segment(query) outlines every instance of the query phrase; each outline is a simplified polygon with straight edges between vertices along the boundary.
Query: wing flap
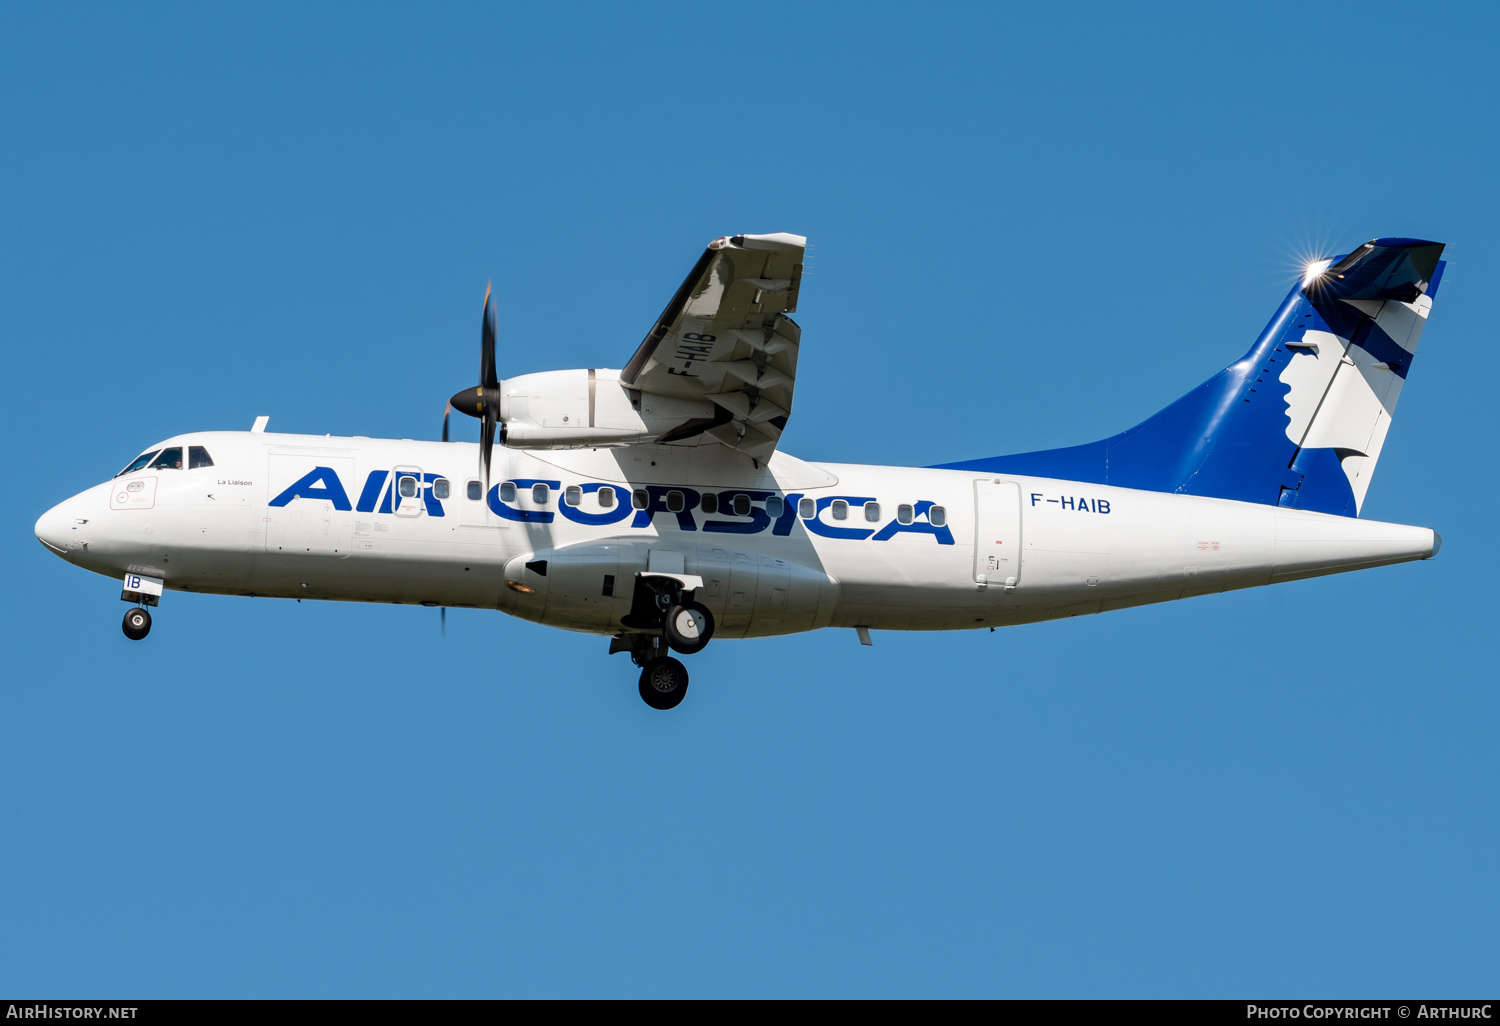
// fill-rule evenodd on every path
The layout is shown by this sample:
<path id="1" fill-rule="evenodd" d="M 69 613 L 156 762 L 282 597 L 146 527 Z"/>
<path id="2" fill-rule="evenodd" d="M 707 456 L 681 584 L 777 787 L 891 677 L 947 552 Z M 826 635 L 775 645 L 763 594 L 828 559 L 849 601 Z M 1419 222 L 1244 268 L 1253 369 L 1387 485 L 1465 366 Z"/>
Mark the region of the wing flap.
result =
<path id="1" fill-rule="evenodd" d="M 686 398 L 711 399 L 733 418 L 727 424 L 706 426 L 699 432 L 764 462 L 774 450 L 791 411 L 801 330 L 787 315 L 796 309 L 806 245 L 805 237 L 785 233 L 725 237 L 710 243 L 621 374 L 622 382 L 639 391 Z"/>

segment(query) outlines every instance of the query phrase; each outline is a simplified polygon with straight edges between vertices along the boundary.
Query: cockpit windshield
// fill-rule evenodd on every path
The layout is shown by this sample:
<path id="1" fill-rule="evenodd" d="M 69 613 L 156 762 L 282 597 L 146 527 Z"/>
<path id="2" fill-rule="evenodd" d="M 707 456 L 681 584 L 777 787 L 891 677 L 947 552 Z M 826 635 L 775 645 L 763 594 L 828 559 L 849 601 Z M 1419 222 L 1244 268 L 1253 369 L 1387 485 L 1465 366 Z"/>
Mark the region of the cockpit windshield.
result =
<path id="1" fill-rule="evenodd" d="M 142 469 L 148 465 L 157 455 L 160 450 L 152 450 L 139 456 L 118 473 L 116 477 L 122 476 Z"/>
<path id="2" fill-rule="evenodd" d="M 181 446 L 165 448 L 151 464 L 151 469 L 183 469 L 183 451 Z"/>

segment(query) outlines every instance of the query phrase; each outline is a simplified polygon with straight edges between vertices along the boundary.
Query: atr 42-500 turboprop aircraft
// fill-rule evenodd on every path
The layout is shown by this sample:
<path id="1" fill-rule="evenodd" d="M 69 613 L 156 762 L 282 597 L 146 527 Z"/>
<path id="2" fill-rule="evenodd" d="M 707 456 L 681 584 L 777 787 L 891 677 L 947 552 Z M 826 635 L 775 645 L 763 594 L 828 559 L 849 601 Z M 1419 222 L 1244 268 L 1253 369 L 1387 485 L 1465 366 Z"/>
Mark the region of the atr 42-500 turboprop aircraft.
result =
<path id="1" fill-rule="evenodd" d="M 479 385 L 453 395 L 450 407 L 481 420 L 481 443 L 442 442 L 266 433 L 263 416 L 249 432 L 192 432 L 152 445 L 116 476 L 46 511 L 34 529 L 47 548 L 78 566 L 124 580 L 125 635 L 144 639 L 163 590 L 497 609 L 539 623 L 606 636 L 641 667 L 639 693 L 652 708 L 674 708 L 689 686 L 679 655 L 698 652 L 713 638 L 761 637 L 838 626 L 859 631 L 973 629 L 1077 615 L 1432 557 L 1442 542 L 1434 530 L 1357 519 L 1444 268 L 1441 244 L 1405 238 L 1377 238 L 1339 260 L 1312 263 L 1244 357 L 1138 426 L 1093 444 L 922 468 L 806 463 L 777 449 L 792 403 L 802 333 L 794 321 L 806 239 L 789 233 L 724 237 L 711 242 L 623 370 L 577 369 L 497 379 L 494 313 L 485 294 Z"/>

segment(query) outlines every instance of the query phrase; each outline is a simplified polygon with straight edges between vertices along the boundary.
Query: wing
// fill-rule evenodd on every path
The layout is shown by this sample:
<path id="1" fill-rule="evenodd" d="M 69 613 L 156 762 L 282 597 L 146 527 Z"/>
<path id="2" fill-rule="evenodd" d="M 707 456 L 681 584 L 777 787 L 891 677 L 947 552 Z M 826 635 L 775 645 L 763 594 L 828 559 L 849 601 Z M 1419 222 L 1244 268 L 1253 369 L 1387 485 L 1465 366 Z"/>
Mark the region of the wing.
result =
<path id="1" fill-rule="evenodd" d="M 710 244 L 622 372 L 621 381 L 631 389 L 669 396 L 711 400 L 718 407 L 718 416 L 685 425 L 665 440 L 677 440 L 705 434 L 764 463 L 775 449 L 792 407 L 800 329 L 786 314 L 795 312 L 807 239 L 796 235 L 780 233 L 719 238 Z"/>

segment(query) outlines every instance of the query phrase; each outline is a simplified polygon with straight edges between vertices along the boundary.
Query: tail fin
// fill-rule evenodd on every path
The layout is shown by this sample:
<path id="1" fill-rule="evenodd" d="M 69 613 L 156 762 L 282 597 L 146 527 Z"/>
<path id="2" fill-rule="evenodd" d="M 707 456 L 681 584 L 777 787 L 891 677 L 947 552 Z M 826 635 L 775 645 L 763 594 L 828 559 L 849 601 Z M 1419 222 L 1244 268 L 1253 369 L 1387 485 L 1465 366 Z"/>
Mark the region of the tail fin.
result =
<path id="1" fill-rule="evenodd" d="M 942 465 L 946 469 L 1022 474 L 1286 506 L 1357 517 L 1443 272 L 1442 244 L 1402 238 L 1373 239 L 1336 263 L 1311 266 L 1245 356 L 1143 423 L 1112 437 L 1086 445 Z"/>

